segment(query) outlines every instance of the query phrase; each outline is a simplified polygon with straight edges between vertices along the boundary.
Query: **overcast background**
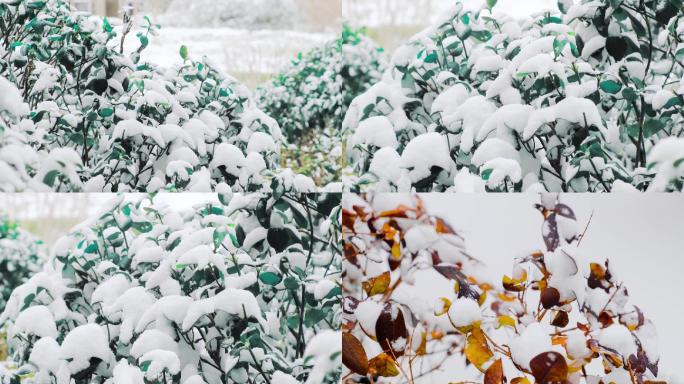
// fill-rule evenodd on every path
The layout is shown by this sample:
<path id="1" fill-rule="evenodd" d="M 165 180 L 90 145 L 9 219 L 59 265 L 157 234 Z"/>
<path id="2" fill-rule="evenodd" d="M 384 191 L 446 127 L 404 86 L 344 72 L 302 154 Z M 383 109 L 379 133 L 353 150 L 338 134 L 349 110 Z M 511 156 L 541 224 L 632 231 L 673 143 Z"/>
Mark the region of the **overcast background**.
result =
<path id="1" fill-rule="evenodd" d="M 661 356 L 660 367 L 666 378 L 675 373 L 682 356 L 681 348 L 684 343 L 682 320 L 684 316 L 681 293 L 681 281 L 684 270 L 684 196 L 672 194 L 570 194 L 561 196 L 561 201 L 573 208 L 583 229 L 593 211 L 593 218 L 580 247 L 581 255 L 589 260 L 609 258 L 611 270 L 626 284 L 633 303 L 643 309 L 645 315 L 653 321 L 658 331 Z M 486 263 L 493 275 L 511 274 L 512 258 L 544 247 L 540 232 L 542 217 L 533 206 L 540 198 L 532 194 L 428 194 L 423 197 L 429 212 L 446 219 L 465 237 L 469 253 Z M 440 290 L 430 286 L 435 279 L 422 278 L 420 291 L 428 294 Z M 447 376 L 452 381 L 462 378 Z M 681 380 L 682 375 L 678 373 L 677 379 Z"/>

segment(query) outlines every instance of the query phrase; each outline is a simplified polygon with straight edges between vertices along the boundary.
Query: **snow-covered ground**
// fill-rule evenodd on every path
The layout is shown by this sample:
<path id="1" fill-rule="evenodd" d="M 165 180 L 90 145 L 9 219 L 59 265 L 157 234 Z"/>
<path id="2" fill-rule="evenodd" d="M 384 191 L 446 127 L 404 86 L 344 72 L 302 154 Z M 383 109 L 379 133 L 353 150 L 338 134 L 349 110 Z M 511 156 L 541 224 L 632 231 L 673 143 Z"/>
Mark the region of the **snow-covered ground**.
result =
<path id="1" fill-rule="evenodd" d="M 680 324 L 684 314 L 678 281 L 684 268 L 684 238 L 680 235 L 684 224 L 684 198 L 677 195 L 652 194 L 648 195 L 615 194 L 610 195 L 572 194 L 562 196 L 560 200 L 573 208 L 583 229 L 593 212 L 593 217 L 580 247 L 586 262 L 606 258 L 611 260 L 610 268 L 626 285 L 633 303 L 641 308 L 647 317 L 653 321 L 658 331 L 661 357 L 660 366 L 663 378 L 670 378 L 669 383 L 682 383 L 682 376 L 677 369 L 684 337 Z M 535 194 L 499 195 L 465 194 L 454 195 L 430 194 L 423 197 L 429 212 L 447 219 L 465 238 L 469 253 L 486 263 L 493 280 L 500 281 L 503 274 L 510 274 L 513 258 L 544 247 L 540 232 L 542 217 L 532 206 L 540 200 Z M 431 271 L 419 274 L 415 287 L 397 291 L 398 296 L 427 303 L 429 309 L 441 293 L 452 289 L 451 283 Z M 450 369 L 430 376 L 420 383 L 442 382 L 466 380 L 460 363 L 453 362 L 444 365 Z"/>

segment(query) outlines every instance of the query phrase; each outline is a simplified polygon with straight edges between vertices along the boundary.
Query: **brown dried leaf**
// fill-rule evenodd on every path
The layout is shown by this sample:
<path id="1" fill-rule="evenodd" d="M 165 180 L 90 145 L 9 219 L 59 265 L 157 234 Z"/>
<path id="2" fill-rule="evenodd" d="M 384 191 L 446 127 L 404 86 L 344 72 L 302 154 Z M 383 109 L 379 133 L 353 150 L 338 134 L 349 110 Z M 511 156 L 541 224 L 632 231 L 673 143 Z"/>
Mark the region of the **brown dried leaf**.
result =
<path id="1" fill-rule="evenodd" d="M 552 287 L 547 287 L 542 290 L 541 294 L 540 299 L 542 306 L 546 309 L 550 309 L 559 305 L 560 305 L 560 293 L 556 288 Z"/>
<path id="2" fill-rule="evenodd" d="M 360 341 L 350 333 L 346 332 L 342 334 L 342 358 L 343 364 L 353 372 L 362 375 L 367 375 L 369 368 L 369 362 L 365 351 Z"/>
<path id="3" fill-rule="evenodd" d="M 501 359 L 497 359 L 486 371 L 484 377 L 484 384 L 503 384 L 504 380 L 503 367 Z"/>
<path id="4" fill-rule="evenodd" d="M 502 282 L 503 286 L 506 290 L 516 292 L 520 292 L 525 290 L 525 284 L 524 284 L 527 279 L 527 272 L 523 270 L 523 275 L 521 278 L 517 279 L 512 278 L 506 275 L 504 275 Z"/>
<path id="5" fill-rule="evenodd" d="M 569 317 L 567 312 L 563 311 L 558 311 L 555 316 L 551 323 L 551 325 L 555 326 L 556 327 L 562 327 L 560 328 L 567 326 L 569 322 Z"/>
<path id="6" fill-rule="evenodd" d="M 377 340 L 384 352 L 397 357 L 402 356 L 408 343 L 408 332 L 402 310 L 398 306 L 388 305 L 382 310 L 376 322 L 376 328 L 375 326 Z M 404 339 L 402 343 L 400 339 Z"/>
<path id="7" fill-rule="evenodd" d="M 568 377 L 568 367 L 564 357 L 559 352 L 544 352 L 533 358 L 530 362 L 530 368 L 535 379 L 540 384 L 565 383 Z"/>

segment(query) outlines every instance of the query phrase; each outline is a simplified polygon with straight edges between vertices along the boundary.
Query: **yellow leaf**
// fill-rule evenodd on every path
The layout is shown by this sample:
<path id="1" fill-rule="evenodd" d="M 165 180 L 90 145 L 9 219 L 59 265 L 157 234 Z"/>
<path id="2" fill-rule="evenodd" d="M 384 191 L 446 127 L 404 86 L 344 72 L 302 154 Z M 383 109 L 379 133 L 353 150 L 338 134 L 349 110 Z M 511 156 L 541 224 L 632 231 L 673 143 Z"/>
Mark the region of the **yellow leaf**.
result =
<path id="1" fill-rule="evenodd" d="M 373 358 L 369 362 L 369 375 L 376 375 L 386 377 L 391 377 L 399 375 L 399 371 L 397 366 L 392 357 L 387 354 L 383 352 Z"/>
<path id="2" fill-rule="evenodd" d="M 394 242 L 392 246 L 391 252 L 392 256 L 395 260 L 399 260 L 401 257 L 401 246 L 399 242 Z"/>
<path id="3" fill-rule="evenodd" d="M 524 283 L 527 279 L 527 272 L 523 270 L 521 277 L 517 279 L 509 277 L 510 276 L 505 275 L 502 282 L 505 289 L 511 291 L 519 292 L 525 290 L 525 286 Z"/>
<path id="4" fill-rule="evenodd" d="M 435 306 L 435 310 L 434 312 L 435 316 L 439 316 L 443 315 L 448 312 L 449 309 L 451 305 L 452 304 L 450 300 L 444 297 L 441 297 Z"/>
<path id="5" fill-rule="evenodd" d="M 530 379 L 528 379 L 524 377 L 516 377 L 511 380 L 511 384 L 531 384 L 529 380 Z"/>
<path id="6" fill-rule="evenodd" d="M 369 278 L 367 281 L 362 282 L 362 287 L 369 297 L 378 294 L 382 294 L 386 292 L 389 287 L 391 279 L 390 273 L 391 272 L 387 271 L 378 276 Z"/>
<path id="7" fill-rule="evenodd" d="M 467 338 L 465 350 L 466 358 L 483 373 L 486 371 L 483 368 L 484 364 L 486 363 L 494 356 L 488 345 L 484 332 L 478 327 L 474 327 Z"/>
<path id="8" fill-rule="evenodd" d="M 516 326 L 516 320 L 510 316 L 506 315 L 502 315 L 498 317 L 497 325 L 497 329 L 506 326 L 513 328 L 517 327 Z"/>

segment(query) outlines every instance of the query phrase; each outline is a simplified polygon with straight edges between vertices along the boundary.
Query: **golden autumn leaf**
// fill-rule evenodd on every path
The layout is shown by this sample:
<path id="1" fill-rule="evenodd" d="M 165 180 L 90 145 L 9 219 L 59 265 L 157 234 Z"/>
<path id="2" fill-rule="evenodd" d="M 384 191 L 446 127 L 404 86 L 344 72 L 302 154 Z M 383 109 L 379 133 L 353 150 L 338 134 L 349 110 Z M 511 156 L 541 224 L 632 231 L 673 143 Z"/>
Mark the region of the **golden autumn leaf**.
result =
<path id="1" fill-rule="evenodd" d="M 446 223 L 443 219 L 439 218 L 436 218 L 435 223 L 435 231 L 436 233 L 445 234 L 455 234 L 455 232 L 451 227 L 450 225 Z"/>
<path id="2" fill-rule="evenodd" d="M 488 345 L 484 332 L 478 327 L 473 327 L 473 328 L 468 336 L 466 341 L 465 354 L 468 361 L 478 368 L 480 371 L 485 372 L 482 366 L 494 356 Z"/>
<path id="3" fill-rule="evenodd" d="M 437 316 L 441 316 L 447 313 L 452 303 L 449 299 L 441 296 L 435 306 L 434 315 Z"/>
<path id="4" fill-rule="evenodd" d="M 508 276 L 504 275 L 502 282 L 504 288 L 509 291 L 519 292 L 525 290 L 525 286 L 524 283 L 527 279 L 527 272 L 523 271 L 522 275 L 519 279 L 515 279 Z"/>
<path id="5" fill-rule="evenodd" d="M 524 377 L 516 377 L 511 380 L 511 384 L 531 384 L 529 380 L 530 379 L 528 379 Z"/>
<path id="6" fill-rule="evenodd" d="M 401 257 L 401 244 L 398 242 L 394 242 L 391 249 L 391 254 L 394 259 L 395 260 L 399 260 Z"/>
<path id="7" fill-rule="evenodd" d="M 369 297 L 378 294 L 382 294 L 386 292 L 389 287 L 391 279 L 390 273 L 391 272 L 387 271 L 375 277 L 370 278 L 366 281 L 362 282 L 362 287 Z"/>
<path id="8" fill-rule="evenodd" d="M 369 363 L 366 353 L 360 341 L 350 333 L 344 332 L 342 335 L 342 358 L 343 364 L 353 372 L 361 375 L 365 375 L 368 373 Z"/>
<path id="9" fill-rule="evenodd" d="M 507 326 L 515 329 L 516 325 L 516 320 L 510 316 L 506 315 L 502 315 L 497 318 L 497 324 L 496 329 L 500 328 L 504 326 Z"/>
<path id="10" fill-rule="evenodd" d="M 386 377 L 391 377 L 399 375 L 399 371 L 397 366 L 391 356 L 383 352 L 376 356 L 372 358 L 369 362 L 369 373 L 372 375 L 376 375 Z"/>
<path id="11" fill-rule="evenodd" d="M 491 365 L 489 367 L 486 371 L 484 377 L 484 384 L 504 384 L 504 378 L 503 367 L 501 359 L 498 359 Z"/>

